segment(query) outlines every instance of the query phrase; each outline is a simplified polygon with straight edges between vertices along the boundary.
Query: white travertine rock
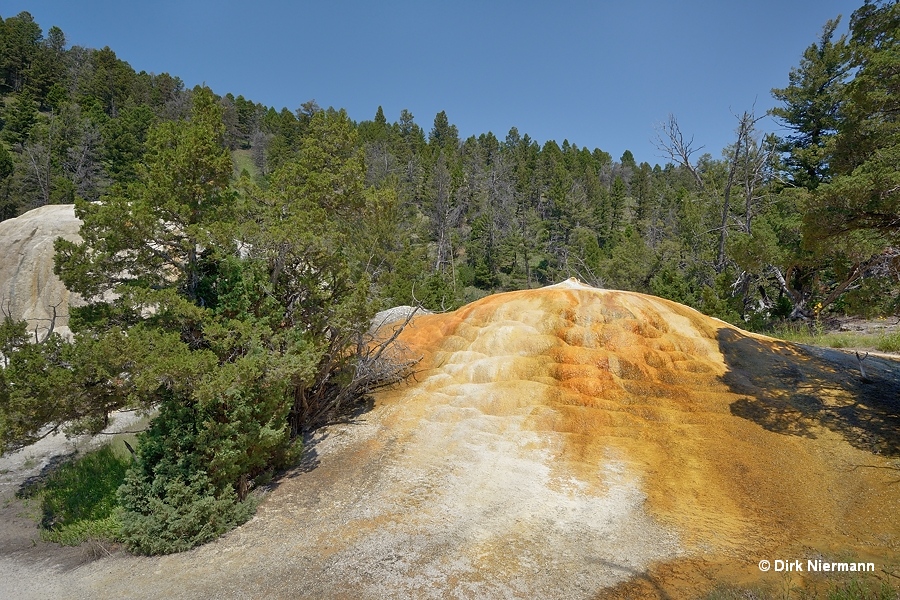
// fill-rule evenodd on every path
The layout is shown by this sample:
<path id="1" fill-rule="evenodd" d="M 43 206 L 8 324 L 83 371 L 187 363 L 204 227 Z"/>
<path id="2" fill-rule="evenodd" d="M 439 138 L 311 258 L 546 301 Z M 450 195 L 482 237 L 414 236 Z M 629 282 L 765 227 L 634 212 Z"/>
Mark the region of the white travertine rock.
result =
<path id="1" fill-rule="evenodd" d="M 393 324 L 398 324 L 415 314 L 431 314 L 431 311 L 423 308 L 406 305 L 401 305 L 378 312 L 371 320 L 371 324 L 372 332 L 381 328 Z"/>
<path id="2" fill-rule="evenodd" d="M 54 240 L 59 237 L 74 241 L 79 240 L 80 220 L 76 218 L 73 204 L 63 205 L 47 205 L 30 211 L 16 218 L 0 222 L 0 304 L 4 312 L 16 320 L 27 320 L 31 331 L 37 330 L 40 337 L 47 334 L 55 306 L 57 315 L 54 330 L 64 336 L 71 335 L 68 326 L 69 306 L 83 304 L 80 297 L 68 291 L 54 272 Z"/>

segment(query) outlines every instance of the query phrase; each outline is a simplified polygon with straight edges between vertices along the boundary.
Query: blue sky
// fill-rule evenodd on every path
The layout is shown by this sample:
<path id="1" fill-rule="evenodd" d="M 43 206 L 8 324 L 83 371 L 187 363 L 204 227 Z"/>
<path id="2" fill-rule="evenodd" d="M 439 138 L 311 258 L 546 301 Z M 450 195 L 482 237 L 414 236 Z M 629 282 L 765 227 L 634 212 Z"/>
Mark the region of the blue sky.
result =
<path id="1" fill-rule="evenodd" d="M 658 0 L 574 2 L 490 1 L 418 2 L 328 1 L 214 1 L 3 0 L 0 15 L 5 18 L 27 9 L 46 32 L 54 24 L 63 29 L 70 44 L 98 48 L 109 46 L 136 70 L 180 76 L 189 87 L 204 82 L 220 95 L 229 92 L 271 106 L 295 109 L 311 98 L 323 106 L 345 107 L 354 120 L 372 119 L 379 104 L 390 121 L 397 120 L 402 108 L 409 109 L 427 133 L 437 112 L 444 110 L 463 138 L 490 131 L 503 140 L 511 125 L 542 143 L 549 139 L 605 150 L 617 159 L 629 148 L 639 162 L 665 163 L 653 142 L 656 125 L 674 113 L 683 131 L 716 157 L 732 139 L 737 115 L 754 105 L 758 114 L 775 105 L 769 89 L 786 85 L 790 67 L 797 65 L 804 49 L 816 40 L 826 20 L 844 14 L 843 27 L 861 1 L 822 0 L 693 1 Z M 762 126 L 776 132 L 779 126 L 769 119 Z"/>

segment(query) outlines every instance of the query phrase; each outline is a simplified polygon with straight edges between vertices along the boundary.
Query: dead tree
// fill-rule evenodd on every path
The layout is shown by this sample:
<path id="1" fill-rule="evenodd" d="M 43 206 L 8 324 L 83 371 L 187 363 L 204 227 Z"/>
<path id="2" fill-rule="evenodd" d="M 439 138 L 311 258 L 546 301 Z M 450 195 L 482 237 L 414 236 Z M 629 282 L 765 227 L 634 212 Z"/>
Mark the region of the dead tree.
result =
<path id="1" fill-rule="evenodd" d="M 860 369 L 861 380 L 865 383 L 871 382 L 870 381 L 866 374 L 863 362 L 870 355 L 867 351 L 864 356 L 861 357 L 858 351 L 855 354 L 858 361 L 859 371 Z"/>
<path id="2" fill-rule="evenodd" d="M 412 369 L 423 357 L 413 356 L 396 340 L 419 309 L 415 308 L 401 322 L 393 327 L 390 335 L 383 336 L 380 328 L 347 333 L 332 331 L 330 346 L 319 365 L 318 372 L 312 385 L 298 384 L 294 389 L 294 403 L 289 416 L 292 437 L 298 436 L 301 432 L 326 423 L 347 409 L 354 402 L 378 390 L 400 383 L 413 373 Z"/>
<path id="3" fill-rule="evenodd" d="M 674 115 L 670 115 L 668 121 L 657 128 L 657 136 L 656 145 L 670 160 L 686 169 L 694 179 L 700 191 L 708 195 L 719 203 L 721 207 L 718 231 L 718 246 L 715 267 L 717 272 L 721 272 L 726 266 L 726 257 L 725 253 L 729 221 L 732 209 L 732 192 L 740 174 L 745 176 L 744 189 L 748 203 L 753 196 L 758 182 L 753 173 L 762 173 L 762 167 L 750 170 L 750 156 L 756 154 L 754 149 L 757 143 L 753 136 L 755 126 L 763 117 L 757 117 L 752 110 L 743 113 L 738 119 L 738 126 L 735 131 L 737 137 L 735 142 L 728 152 L 728 171 L 722 188 L 713 180 L 705 180 L 693 161 L 693 157 L 703 146 L 694 147 L 693 137 L 686 139 L 680 128 Z M 749 229 L 750 221 L 746 220 L 745 226 Z M 750 176 L 755 178 L 751 181 L 745 181 Z M 744 173 L 740 172 L 742 165 Z"/>

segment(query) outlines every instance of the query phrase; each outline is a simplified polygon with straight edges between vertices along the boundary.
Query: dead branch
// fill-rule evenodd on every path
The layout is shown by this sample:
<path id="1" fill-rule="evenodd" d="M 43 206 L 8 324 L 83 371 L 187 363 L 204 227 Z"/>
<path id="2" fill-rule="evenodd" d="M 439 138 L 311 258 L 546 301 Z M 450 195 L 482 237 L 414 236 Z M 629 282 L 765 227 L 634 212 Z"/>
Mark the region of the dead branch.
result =
<path id="1" fill-rule="evenodd" d="M 864 382 L 868 382 L 870 381 L 867 376 L 863 365 L 863 361 L 870 355 L 867 351 L 864 356 L 861 357 L 859 351 L 855 352 L 858 363 L 861 375 L 861 380 Z"/>
<path id="2" fill-rule="evenodd" d="M 406 348 L 399 344 L 398 338 L 422 306 L 418 306 L 408 313 L 402 323 L 395 325 L 390 335 L 382 339 L 377 338 L 380 327 L 371 329 L 367 332 L 345 333 L 333 331 L 329 349 L 319 367 L 315 382 L 312 386 L 299 385 L 294 392 L 294 407 L 290 413 L 292 435 L 298 435 L 300 431 L 329 422 L 349 404 L 374 392 L 402 382 L 413 374 L 413 367 L 421 361 L 423 357 L 411 356 Z M 349 382 L 339 383 L 341 374 L 349 375 Z M 355 337 L 355 343 L 351 341 Z"/>
<path id="3" fill-rule="evenodd" d="M 667 122 L 657 126 L 657 134 L 655 142 L 657 149 L 664 153 L 673 163 L 684 166 L 694 178 L 697 184 L 701 189 L 704 187 L 702 178 L 694 166 L 692 160 L 692 156 L 701 150 L 704 146 L 693 147 L 694 141 L 693 137 L 686 140 L 674 115 L 670 114 Z"/>

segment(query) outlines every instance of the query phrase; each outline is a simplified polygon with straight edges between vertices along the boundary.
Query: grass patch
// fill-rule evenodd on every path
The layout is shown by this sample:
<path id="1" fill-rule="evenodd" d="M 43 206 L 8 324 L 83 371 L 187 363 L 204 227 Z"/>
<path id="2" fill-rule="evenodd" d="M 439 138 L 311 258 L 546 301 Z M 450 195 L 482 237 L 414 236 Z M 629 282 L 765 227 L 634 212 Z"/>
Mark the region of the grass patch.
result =
<path id="1" fill-rule="evenodd" d="M 123 482 L 132 459 L 124 448 L 117 450 L 111 444 L 89 452 L 70 462 L 63 464 L 48 477 L 37 494 L 41 508 L 41 534 L 43 539 L 66 545 L 78 545 L 85 541 L 96 539 L 114 541 L 120 538 L 121 525 L 118 515 L 117 491 Z"/>
<path id="2" fill-rule="evenodd" d="M 880 335 L 876 345 L 876 349 L 883 352 L 900 352 L 900 331 L 892 334 L 882 334 Z"/>
<path id="3" fill-rule="evenodd" d="M 787 585 L 780 589 L 758 587 L 746 588 L 727 585 L 719 586 L 704 596 L 702 600 L 896 600 L 900 599 L 900 588 L 876 577 L 854 577 L 836 581 L 816 582 L 809 587 L 794 587 Z"/>
<path id="4" fill-rule="evenodd" d="M 255 178 L 259 175 L 259 171 L 253 159 L 252 150 L 248 149 L 240 149 L 232 151 L 232 158 L 235 169 L 235 173 L 238 177 L 244 169 L 250 174 L 251 178 Z"/>
<path id="5" fill-rule="evenodd" d="M 873 349 L 883 352 L 900 352 L 900 332 L 890 333 L 834 332 L 827 332 L 822 328 L 803 324 L 799 325 L 783 324 L 766 334 L 790 342 L 816 346 L 840 349 L 847 348 Z"/>

